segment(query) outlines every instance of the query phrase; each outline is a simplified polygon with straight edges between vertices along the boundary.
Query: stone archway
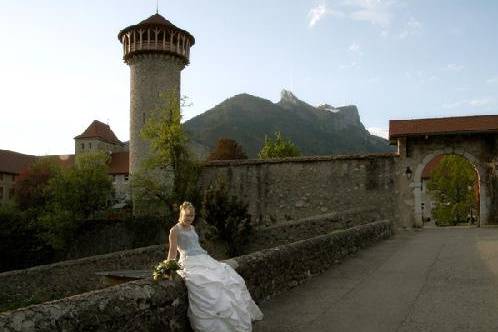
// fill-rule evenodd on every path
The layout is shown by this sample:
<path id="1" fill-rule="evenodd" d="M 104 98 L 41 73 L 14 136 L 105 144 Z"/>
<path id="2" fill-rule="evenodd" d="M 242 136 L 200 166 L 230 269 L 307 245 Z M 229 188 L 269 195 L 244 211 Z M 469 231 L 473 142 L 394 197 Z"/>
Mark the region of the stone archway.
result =
<path id="1" fill-rule="evenodd" d="M 479 224 L 486 224 L 490 223 L 489 216 L 489 207 L 491 202 L 487 194 L 489 188 L 486 180 L 486 167 L 472 154 L 462 149 L 445 148 L 447 149 L 444 149 L 432 151 L 424 156 L 416 167 L 411 185 L 409 186 L 413 189 L 414 203 L 414 211 L 415 225 L 420 227 L 423 226 L 421 203 L 422 203 L 422 173 L 427 164 L 434 158 L 440 155 L 459 155 L 467 159 L 475 168 L 477 173 L 479 184 Z"/>
<path id="2" fill-rule="evenodd" d="M 422 213 L 422 173 L 425 167 L 435 156 L 443 154 L 454 154 L 462 156 L 475 166 L 479 179 L 479 222 L 480 226 L 498 223 L 498 115 L 490 115 L 488 116 L 474 116 L 439 118 L 404 120 L 390 120 L 389 138 L 392 145 L 398 145 L 398 164 L 396 178 L 397 198 L 399 209 L 398 226 L 402 228 L 419 227 L 423 226 Z"/>

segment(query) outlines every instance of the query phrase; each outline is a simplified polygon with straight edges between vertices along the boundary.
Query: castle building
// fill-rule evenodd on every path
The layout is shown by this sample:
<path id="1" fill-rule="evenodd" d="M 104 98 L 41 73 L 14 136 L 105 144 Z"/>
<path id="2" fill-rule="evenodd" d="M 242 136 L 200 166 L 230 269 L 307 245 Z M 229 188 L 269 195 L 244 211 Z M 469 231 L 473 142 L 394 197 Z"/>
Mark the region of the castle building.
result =
<path id="1" fill-rule="evenodd" d="M 62 166 L 71 167 L 74 163 L 74 157 L 81 153 L 98 150 L 107 152 L 110 157 L 109 174 L 113 179 L 117 202 L 130 199 L 129 177 L 141 168 L 150 153 L 148 144 L 141 136 L 141 131 L 147 119 L 151 117 L 153 112 L 166 104 L 172 102 L 180 104 L 181 71 L 189 64 L 190 54 L 190 47 L 194 45 L 195 39 L 190 33 L 177 27 L 157 13 L 137 24 L 129 26 L 119 32 L 118 37 L 123 47 L 123 60 L 130 68 L 130 139 L 129 144 L 120 141 L 108 125 L 96 120 L 81 134 L 75 137 L 75 155 L 55 156 Z M 16 177 L 39 157 L 21 154 L 16 152 L 5 150 L 0 150 L 0 203 L 10 201 L 14 196 Z"/>
<path id="2" fill-rule="evenodd" d="M 115 193 L 113 200 L 116 202 L 124 202 L 130 199 L 129 172 L 129 159 L 128 144 L 119 140 L 109 126 L 99 121 L 95 120 L 91 124 L 83 133 L 75 137 L 75 155 L 36 156 L 23 154 L 7 150 L 0 150 L 0 205 L 13 200 L 15 193 L 15 185 L 17 178 L 24 170 L 28 168 L 38 159 L 42 157 L 53 157 L 64 167 L 72 167 L 76 156 L 82 153 L 93 151 L 103 151 L 109 154 L 109 175 L 112 179 Z"/>

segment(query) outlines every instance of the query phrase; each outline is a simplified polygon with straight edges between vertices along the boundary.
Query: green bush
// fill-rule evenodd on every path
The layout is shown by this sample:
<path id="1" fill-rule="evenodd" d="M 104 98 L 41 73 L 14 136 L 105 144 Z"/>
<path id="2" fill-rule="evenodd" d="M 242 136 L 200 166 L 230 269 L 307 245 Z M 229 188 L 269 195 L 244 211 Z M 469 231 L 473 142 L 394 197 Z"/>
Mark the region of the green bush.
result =
<path id="1" fill-rule="evenodd" d="M 219 179 L 218 181 L 210 185 L 205 195 L 203 202 L 203 212 L 206 223 L 215 227 L 218 233 L 219 237 L 227 243 L 227 252 L 230 257 L 240 255 L 249 241 L 249 237 L 252 231 L 251 222 L 251 217 L 247 211 L 247 205 L 234 196 L 229 196 L 225 183 Z"/>
<path id="2" fill-rule="evenodd" d="M 41 229 L 39 225 L 28 218 L 27 214 L 22 212 L 13 205 L 4 205 L 0 207 L 0 250 L 2 257 L 0 261 L 0 272 L 24 268 L 36 265 L 49 263 L 53 256 L 54 252 L 40 237 Z"/>
<path id="3" fill-rule="evenodd" d="M 280 132 L 275 132 L 275 136 L 274 140 L 265 136 L 265 142 L 261 150 L 258 155 L 260 159 L 267 159 L 278 158 L 295 157 L 300 156 L 300 152 L 296 145 L 286 138 L 282 136 Z"/>

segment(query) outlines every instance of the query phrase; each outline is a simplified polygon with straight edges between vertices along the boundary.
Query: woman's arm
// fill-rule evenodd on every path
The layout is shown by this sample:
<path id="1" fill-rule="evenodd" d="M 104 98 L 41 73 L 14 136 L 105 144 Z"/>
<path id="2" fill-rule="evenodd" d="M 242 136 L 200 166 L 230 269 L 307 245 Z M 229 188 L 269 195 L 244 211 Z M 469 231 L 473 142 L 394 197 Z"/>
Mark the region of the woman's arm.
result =
<path id="1" fill-rule="evenodd" d="M 176 227 L 172 227 L 170 230 L 169 239 L 169 247 L 167 260 L 175 260 L 177 255 L 177 231 Z"/>

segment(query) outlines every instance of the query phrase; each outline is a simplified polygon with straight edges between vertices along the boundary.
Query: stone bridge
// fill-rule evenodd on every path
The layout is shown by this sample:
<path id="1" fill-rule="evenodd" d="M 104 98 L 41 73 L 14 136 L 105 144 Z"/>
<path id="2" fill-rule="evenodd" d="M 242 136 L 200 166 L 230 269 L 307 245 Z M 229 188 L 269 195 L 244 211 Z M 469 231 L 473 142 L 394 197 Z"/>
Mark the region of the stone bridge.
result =
<path id="1" fill-rule="evenodd" d="M 275 297 L 260 306 L 266 319 L 256 323 L 254 332 L 304 332 L 353 331 L 357 332 L 418 331 L 498 331 L 498 228 L 462 228 L 424 229 L 420 231 L 405 231 L 397 234 L 390 240 L 382 242 L 370 249 L 360 252 L 354 257 L 286 293 Z"/>

